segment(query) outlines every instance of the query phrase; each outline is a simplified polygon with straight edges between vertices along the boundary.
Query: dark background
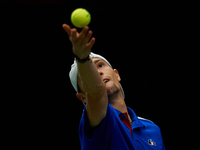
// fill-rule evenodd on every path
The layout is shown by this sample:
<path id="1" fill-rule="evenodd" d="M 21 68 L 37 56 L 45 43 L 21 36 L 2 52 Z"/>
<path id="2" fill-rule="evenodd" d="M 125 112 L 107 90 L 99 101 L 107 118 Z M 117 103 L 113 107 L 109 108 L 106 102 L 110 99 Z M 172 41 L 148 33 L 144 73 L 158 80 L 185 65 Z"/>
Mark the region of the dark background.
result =
<path id="1" fill-rule="evenodd" d="M 196 92 L 190 89 L 194 86 L 185 86 L 189 83 L 195 84 L 195 66 L 196 62 L 195 58 L 196 54 L 193 48 L 187 49 L 187 43 L 181 40 L 187 34 L 191 32 L 191 29 L 185 30 L 184 18 L 188 16 L 187 9 L 181 10 L 179 5 L 165 1 L 160 2 L 116 0 L 114 1 L 103 0 L 99 1 L 71 1 L 59 0 L 27 1 L 23 0 L 13 1 L 2 1 L 2 24 L 1 32 L 3 36 L 2 49 L 6 54 L 2 55 L 5 59 L 3 66 L 6 66 L 6 84 L 9 89 L 7 97 L 6 105 L 9 109 L 4 113 L 11 114 L 8 120 L 12 120 L 9 125 L 10 129 L 7 136 L 15 141 L 14 146 L 28 149 L 34 147 L 61 149 L 69 149 L 69 146 L 80 150 L 80 144 L 78 134 L 78 129 L 83 107 L 82 103 L 76 98 L 74 89 L 72 87 L 68 75 L 71 65 L 74 59 L 72 54 L 71 45 L 67 35 L 62 28 L 62 24 L 66 23 L 72 26 L 70 19 L 71 12 L 75 9 L 80 7 L 85 8 L 91 13 L 92 20 L 88 27 L 93 31 L 96 42 L 92 51 L 101 55 L 108 59 L 112 66 L 118 70 L 122 80 L 121 83 L 124 89 L 126 97 L 126 104 L 134 110 L 138 116 L 152 120 L 155 123 L 160 127 L 163 137 L 164 143 L 167 149 L 172 149 L 180 136 L 179 128 L 181 123 L 186 120 L 185 110 L 188 109 L 187 104 L 192 100 L 191 95 Z M 193 92 L 188 94 L 189 89 Z"/>

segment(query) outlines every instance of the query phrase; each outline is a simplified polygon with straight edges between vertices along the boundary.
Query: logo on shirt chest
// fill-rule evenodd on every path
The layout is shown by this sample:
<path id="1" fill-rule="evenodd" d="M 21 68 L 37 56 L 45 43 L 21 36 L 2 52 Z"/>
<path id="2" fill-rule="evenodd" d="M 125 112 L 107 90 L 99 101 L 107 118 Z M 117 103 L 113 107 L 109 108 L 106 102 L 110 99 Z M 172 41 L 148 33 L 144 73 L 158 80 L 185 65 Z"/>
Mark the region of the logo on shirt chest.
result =
<path id="1" fill-rule="evenodd" d="M 156 146 L 156 144 L 153 140 L 152 142 L 152 139 L 148 139 L 148 141 L 149 145 Z"/>

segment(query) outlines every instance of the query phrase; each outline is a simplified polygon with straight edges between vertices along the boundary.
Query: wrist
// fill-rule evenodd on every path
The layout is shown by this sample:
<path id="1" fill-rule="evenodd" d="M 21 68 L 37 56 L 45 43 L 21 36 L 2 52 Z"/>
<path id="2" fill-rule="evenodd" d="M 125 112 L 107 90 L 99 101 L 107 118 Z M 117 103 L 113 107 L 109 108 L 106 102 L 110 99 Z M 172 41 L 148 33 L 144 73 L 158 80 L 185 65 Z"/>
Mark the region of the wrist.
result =
<path id="1" fill-rule="evenodd" d="M 76 60 L 80 63 L 86 63 L 86 62 L 91 60 L 89 59 L 91 59 L 89 55 L 85 58 L 82 59 L 78 57 L 78 56 L 73 53 Z"/>

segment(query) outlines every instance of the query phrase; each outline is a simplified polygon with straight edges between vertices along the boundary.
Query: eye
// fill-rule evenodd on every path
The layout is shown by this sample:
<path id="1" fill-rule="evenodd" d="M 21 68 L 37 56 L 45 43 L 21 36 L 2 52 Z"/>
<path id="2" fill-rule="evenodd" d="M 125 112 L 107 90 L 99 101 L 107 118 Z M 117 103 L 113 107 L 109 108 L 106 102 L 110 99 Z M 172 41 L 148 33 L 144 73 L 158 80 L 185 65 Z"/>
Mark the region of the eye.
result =
<path id="1" fill-rule="evenodd" d="M 103 64 L 99 64 L 99 67 L 103 67 Z"/>

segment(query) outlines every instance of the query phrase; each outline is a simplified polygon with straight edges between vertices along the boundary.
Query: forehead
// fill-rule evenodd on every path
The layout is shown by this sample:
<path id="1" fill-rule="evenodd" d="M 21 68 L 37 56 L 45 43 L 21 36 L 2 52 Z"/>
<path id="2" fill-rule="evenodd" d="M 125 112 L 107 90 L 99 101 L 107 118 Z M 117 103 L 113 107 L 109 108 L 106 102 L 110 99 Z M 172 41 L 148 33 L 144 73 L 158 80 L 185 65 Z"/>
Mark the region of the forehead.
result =
<path id="1" fill-rule="evenodd" d="M 106 61 L 102 59 L 97 57 L 93 57 L 92 59 L 94 63 L 95 64 L 99 62 L 103 62 L 107 64 L 109 66 L 110 66 Z"/>
<path id="2" fill-rule="evenodd" d="M 103 59 L 96 57 L 94 57 L 92 58 L 93 62 L 100 61 L 104 61 L 105 62 Z"/>

